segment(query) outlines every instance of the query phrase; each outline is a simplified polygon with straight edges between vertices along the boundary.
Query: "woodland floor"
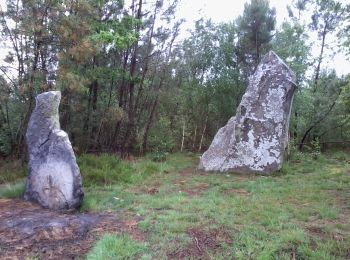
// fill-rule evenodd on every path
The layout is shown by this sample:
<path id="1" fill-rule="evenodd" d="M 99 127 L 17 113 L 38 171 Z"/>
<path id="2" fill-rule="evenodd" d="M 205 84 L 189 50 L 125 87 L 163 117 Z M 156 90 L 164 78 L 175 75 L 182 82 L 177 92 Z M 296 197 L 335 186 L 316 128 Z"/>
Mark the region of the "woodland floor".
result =
<path id="1" fill-rule="evenodd" d="M 114 157 L 105 155 L 101 157 L 87 156 L 79 159 L 79 163 L 85 183 L 85 198 L 80 212 L 68 213 L 45 210 L 36 205 L 17 198 L 23 188 L 23 181 L 0 185 L 0 259 L 218 259 L 350 259 L 350 153 L 338 152 L 323 155 L 314 160 L 311 155 L 299 154 L 285 164 L 281 171 L 269 176 L 213 173 L 208 173 L 196 170 L 198 156 L 193 154 L 179 155 L 169 155 L 166 162 L 153 163 L 150 157 L 129 162 L 113 161 Z M 117 175 L 112 171 L 116 166 L 124 175 Z M 101 172 L 107 172 L 107 175 L 100 179 Z M 113 177 L 115 182 L 107 177 Z"/>

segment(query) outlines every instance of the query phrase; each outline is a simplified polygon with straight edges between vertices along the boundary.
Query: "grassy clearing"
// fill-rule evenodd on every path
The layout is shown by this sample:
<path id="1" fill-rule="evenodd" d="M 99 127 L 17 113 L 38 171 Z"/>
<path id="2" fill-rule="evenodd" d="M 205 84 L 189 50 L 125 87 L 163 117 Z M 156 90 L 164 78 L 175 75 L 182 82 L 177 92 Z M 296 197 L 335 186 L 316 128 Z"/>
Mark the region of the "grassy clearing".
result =
<path id="1" fill-rule="evenodd" d="M 200 259 L 350 259 L 350 154 L 343 152 L 333 152 L 328 154 L 319 155 L 316 161 L 310 154 L 297 154 L 278 172 L 270 176 L 212 173 L 207 173 L 195 170 L 199 156 L 192 154 L 170 154 L 165 161 L 153 162 L 153 155 L 127 162 L 112 156 L 105 155 L 98 157 L 91 155 L 85 155 L 77 158 L 83 177 L 86 195 L 81 211 L 116 212 L 121 220 L 127 221 L 137 216 L 139 220 L 134 227 L 146 233 L 146 240 L 142 242 L 132 239 L 132 233 L 106 235 L 97 243 L 88 256 L 89 259 L 158 259 L 175 258 Z M 16 196 L 24 185 L 19 183 L 17 190 L 4 192 L 0 186 L 0 196 Z"/>
<path id="2" fill-rule="evenodd" d="M 126 212 L 144 217 L 137 227 L 147 234 L 147 254 L 156 259 L 172 258 L 251 259 L 299 259 L 348 259 L 350 251 L 350 222 L 349 218 L 350 208 L 350 155 L 346 153 L 334 153 L 321 156 L 316 160 L 307 154 L 299 155 L 291 161 L 285 164 L 281 171 L 271 176 L 267 176 L 212 173 L 203 173 L 195 169 L 196 155 L 171 155 L 166 162 L 155 164 L 156 170 L 146 174 L 142 169 L 151 161 L 137 161 L 130 164 L 136 177 L 130 182 L 129 180 L 110 185 L 92 186 L 87 190 L 83 209 L 97 211 L 118 211 L 122 216 Z"/>

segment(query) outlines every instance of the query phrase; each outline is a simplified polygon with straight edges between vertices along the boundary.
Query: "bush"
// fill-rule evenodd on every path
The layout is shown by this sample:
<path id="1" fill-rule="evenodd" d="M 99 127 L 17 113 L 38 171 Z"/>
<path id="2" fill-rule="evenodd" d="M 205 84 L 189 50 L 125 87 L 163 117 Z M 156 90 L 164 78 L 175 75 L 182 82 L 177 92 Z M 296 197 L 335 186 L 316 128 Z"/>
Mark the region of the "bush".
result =
<path id="1" fill-rule="evenodd" d="M 320 157 L 321 153 L 321 146 L 319 140 L 320 139 L 316 139 L 311 142 L 311 148 L 310 152 L 312 156 L 313 159 L 316 160 Z"/>
<path id="2" fill-rule="evenodd" d="M 155 153 L 154 153 L 152 157 L 152 161 L 158 162 L 162 162 L 166 161 L 168 154 L 167 152 L 157 152 Z"/>

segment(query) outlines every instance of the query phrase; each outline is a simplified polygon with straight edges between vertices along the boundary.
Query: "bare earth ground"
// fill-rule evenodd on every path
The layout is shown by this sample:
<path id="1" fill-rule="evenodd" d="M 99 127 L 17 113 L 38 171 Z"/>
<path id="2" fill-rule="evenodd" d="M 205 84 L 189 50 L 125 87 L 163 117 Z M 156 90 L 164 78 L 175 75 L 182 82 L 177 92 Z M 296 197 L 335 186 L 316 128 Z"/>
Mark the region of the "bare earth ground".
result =
<path id="1" fill-rule="evenodd" d="M 41 259 L 75 259 L 87 253 L 93 245 L 94 241 L 104 233 L 111 232 L 121 232 L 128 233 L 134 240 L 144 240 L 144 234 L 137 229 L 137 224 L 140 219 L 130 216 L 128 221 L 121 220 L 116 214 L 109 213 L 103 214 L 86 213 L 76 214 L 62 213 L 44 209 L 33 203 L 17 199 L 0 199 L 0 259 L 25 259 L 28 257 L 37 257 Z"/>

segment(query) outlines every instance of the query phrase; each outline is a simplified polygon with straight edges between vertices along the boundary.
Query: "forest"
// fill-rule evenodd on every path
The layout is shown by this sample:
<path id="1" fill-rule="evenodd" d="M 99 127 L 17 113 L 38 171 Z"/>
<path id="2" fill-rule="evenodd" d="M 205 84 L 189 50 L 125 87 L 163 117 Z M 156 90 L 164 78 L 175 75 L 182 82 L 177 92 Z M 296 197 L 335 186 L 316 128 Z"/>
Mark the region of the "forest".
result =
<path id="1" fill-rule="evenodd" d="M 281 26 L 276 26 L 276 11 L 267 1 L 255 0 L 246 3 L 243 13 L 237 18 L 232 17 L 232 22 L 216 24 L 209 20 L 199 19 L 187 38 L 183 38 L 181 28 L 183 21 L 176 18 L 178 1 L 151 1 L 135 0 L 125 3 L 121 0 L 37 1 L 33 0 L 19 1 L 8 0 L 1 8 L 1 37 L 6 46 L 2 50 L 6 55 L 0 69 L 0 157 L 26 158 L 25 134 L 30 115 L 35 105 L 35 96 L 47 90 L 62 90 L 60 113 L 61 127 L 68 133 L 76 153 L 103 152 L 119 154 L 123 157 L 145 154 L 149 152 L 162 153 L 180 151 L 201 152 L 207 148 L 216 132 L 233 116 L 248 83 L 249 77 L 254 71 L 262 56 L 270 50 L 274 50 L 290 67 L 296 74 L 298 89 L 294 99 L 290 130 L 291 149 L 315 149 L 347 146 L 350 140 L 349 123 L 350 106 L 349 75 L 339 75 L 332 63 L 334 53 L 350 56 L 350 16 L 349 5 L 335 0 L 293 0 L 288 7 L 288 15 Z"/>
<path id="2" fill-rule="evenodd" d="M 197 19 L 190 30 L 186 32 L 186 23 L 177 13 L 183 0 L 4 0 L 0 2 L 1 57 L 0 66 L 0 259 L 89 259 L 208 259 L 311 260 L 350 259 L 350 74 L 343 73 L 350 68 L 341 68 L 337 59 L 350 59 L 350 4 L 345 0 L 290 0 L 284 20 L 280 23 L 277 9 L 267 0 L 246 0 L 242 14 L 228 22 L 217 23 L 207 18 Z M 281 158 L 277 169 L 270 172 L 249 172 L 212 170 L 198 167 L 216 133 L 237 113 L 245 114 L 240 103 L 245 93 L 255 97 L 248 84 L 264 62 L 267 53 L 271 53 L 283 76 L 282 87 L 295 89 L 289 130 L 282 133 L 290 138 L 275 156 Z M 269 74 L 260 73 L 261 85 L 271 87 L 275 71 L 269 67 Z M 289 81 L 291 73 L 275 53 L 295 72 L 295 82 Z M 269 99 L 276 107 L 287 95 Z M 257 148 L 263 158 L 271 155 L 259 151 L 260 138 L 264 133 L 259 131 Z M 258 165 L 253 154 L 248 152 L 246 156 Z M 58 117 L 59 92 L 42 93 L 58 89 L 61 94 Z M 289 108 L 282 111 L 289 115 Z"/>

